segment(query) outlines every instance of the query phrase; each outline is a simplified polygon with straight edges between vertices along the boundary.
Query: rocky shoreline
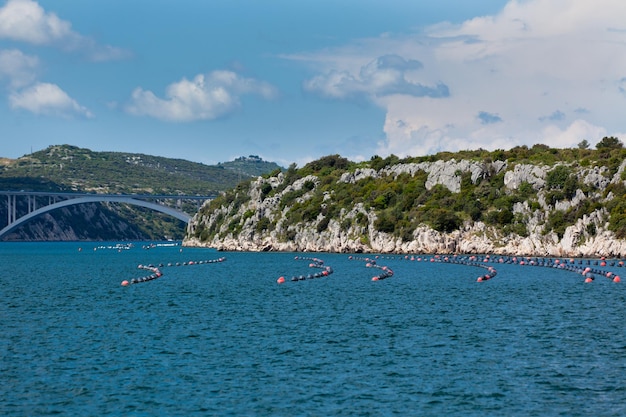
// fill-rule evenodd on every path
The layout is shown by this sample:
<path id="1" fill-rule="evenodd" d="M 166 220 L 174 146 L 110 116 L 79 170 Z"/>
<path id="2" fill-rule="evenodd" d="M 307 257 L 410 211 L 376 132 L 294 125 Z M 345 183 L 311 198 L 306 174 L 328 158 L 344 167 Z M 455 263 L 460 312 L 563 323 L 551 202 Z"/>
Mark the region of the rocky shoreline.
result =
<path id="1" fill-rule="evenodd" d="M 314 233 L 310 231 L 302 231 L 303 238 L 297 241 L 283 242 L 276 241 L 270 236 L 246 239 L 229 237 L 224 239 L 203 242 L 196 238 L 186 237 L 182 246 L 213 248 L 221 251 L 266 252 L 357 253 L 394 254 L 399 255 L 422 254 L 491 254 L 507 256 L 541 257 L 608 258 L 626 258 L 626 241 L 614 239 L 611 232 L 605 231 L 579 245 L 573 243 L 582 232 L 575 227 L 568 228 L 564 237 L 560 241 L 555 234 L 546 236 L 534 235 L 524 238 L 512 235 L 497 239 L 489 238 L 487 228 L 482 224 L 475 224 L 472 228 L 447 234 L 426 228 L 420 228 L 414 241 L 403 242 L 381 232 L 373 232 L 370 239 L 371 244 L 365 244 L 358 240 L 339 234 L 332 236 L 326 233 Z"/>
<path id="2" fill-rule="evenodd" d="M 604 167 L 580 167 L 575 175 L 593 191 L 586 194 L 578 189 L 571 200 L 559 201 L 553 205 L 547 203 L 543 190 L 547 175 L 555 166 L 518 164 L 508 170 L 506 161 L 483 163 L 450 160 L 412 164 L 398 164 L 378 171 L 366 168 L 344 173 L 338 181 L 350 184 L 367 178 L 396 177 L 403 174 L 413 176 L 418 172 L 428 172 L 427 189 L 440 184 L 455 193 L 459 192 L 462 173 L 469 172 L 473 183 L 488 174 L 504 173 L 504 185 L 507 190 L 515 190 L 523 184 L 529 184 L 540 196 L 532 209 L 526 201 L 514 204 L 513 213 L 520 213 L 526 220 L 524 227 L 528 232 L 526 236 L 509 233 L 481 221 L 467 222 L 457 230 L 447 233 L 437 231 L 426 225 L 417 226 L 409 241 L 375 229 L 376 213 L 358 202 L 348 209 L 341 209 L 340 215 L 327 221 L 327 226 L 321 231 L 319 225 L 324 219 L 322 215 L 313 221 L 288 224 L 285 215 L 289 207 L 281 207 L 281 198 L 291 192 L 319 184 L 321 178 L 311 175 L 298 179 L 275 195 L 265 198 L 262 191 L 264 187 L 278 188 L 285 180 L 282 173 L 270 178 L 259 178 L 251 183 L 245 203 L 239 205 L 235 202 L 198 213 L 189 224 L 184 246 L 214 248 L 221 251 L 256 251 L 409 254 L 492 254 L 512 256 L 545 257 L 605 257 L 626 258 L 626 240 L 617 238 L 608 228 L 608 211 L 601 207 L 583 216 L 567 227 L 561 235 L 545 230 L 545 220 L 549 212 L 560 211 L 565 212 L 588 199 L 602 200 L 602 190 L 610 184 L 621 182 L 626 165 L 625 159 L 613 176 L 607 176 Z M 196 230 L 202 228 L 218 231 L 208 239 L 200 239 Z M 273 225 L 272 230 L 259 229 L 258 224 L 263 221 Z M 314 187 L 297 201 L 306 201 L 315 192 Z M 238 233 L 231 233 L 228 226 L 237 223 Z M 367 219 L 363 222 L 356 222 L 357 218 Z"/>

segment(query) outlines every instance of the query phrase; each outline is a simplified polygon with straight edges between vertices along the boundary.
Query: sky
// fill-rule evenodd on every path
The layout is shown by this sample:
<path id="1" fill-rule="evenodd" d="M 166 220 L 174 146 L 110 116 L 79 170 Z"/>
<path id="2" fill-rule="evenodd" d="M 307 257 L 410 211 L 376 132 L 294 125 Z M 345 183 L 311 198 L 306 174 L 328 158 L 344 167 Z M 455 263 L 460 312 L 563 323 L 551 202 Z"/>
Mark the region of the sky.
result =
<path id="1" fill-rule="evenodd" d="M 605 136 L 615 136 L 626 142 L 626 2 L 622 0 L 341 0 L 132 0 L 0 0 L 0 157 L 17 158 L 52 145 L 68 144 L 97 151 L 132 152 L 213 164 L 252 154 L 285 166 L 298 165 L 335 153 L 354 161 L 368 160 L 373 156 L 422 156 L 442 151 L 510 149 L 515 146 L 541 144 L 559 148 L 574 147 L 584 139 L 593 146 Z"/>

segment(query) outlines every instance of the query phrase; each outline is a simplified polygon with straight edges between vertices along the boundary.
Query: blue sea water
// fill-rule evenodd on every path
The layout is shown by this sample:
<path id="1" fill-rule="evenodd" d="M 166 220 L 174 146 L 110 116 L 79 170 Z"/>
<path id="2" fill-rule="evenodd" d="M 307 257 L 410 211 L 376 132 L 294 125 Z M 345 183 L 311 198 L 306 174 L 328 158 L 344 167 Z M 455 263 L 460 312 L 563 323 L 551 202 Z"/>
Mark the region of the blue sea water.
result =
<path id="1" fill-rule="evenodd" d="M 370 278 L 378 272 L 344 254 L 238 253 L 166 246 L 143 249 L 139 243 L 129 250 L 95 249 L 96 243 L 0 243 L 0 415 L 9 416 L 459 416 L 626 416 L 626 285 L 601 277 L 585 285 L 582 276 L 564 270 L 504 264 L 496 266 L 499 275 L 484 283 L 475 282 L 485 271 L 471 266 L 406 260 L 399 257 L 380 257 L 377 264 L 391 267 L 395 276 L 375 283 Z M 308 261 L 295 260 L 294 255 L 317 256 L 335 271 L 328 277 L 292 282 L 291 276 L 310 273 Z M 136 266 L 161 263 L 162 278 L 123 287 L 120 282 L 149 274 Z M 226 262 L 185 265 L 188 261 L 213 260 L 225 256 Z M 626 276 L 626 269 L 613 266 L 605 269 Z M 288 278 L 282 286 L 275 282 L 279 275 Z"/>

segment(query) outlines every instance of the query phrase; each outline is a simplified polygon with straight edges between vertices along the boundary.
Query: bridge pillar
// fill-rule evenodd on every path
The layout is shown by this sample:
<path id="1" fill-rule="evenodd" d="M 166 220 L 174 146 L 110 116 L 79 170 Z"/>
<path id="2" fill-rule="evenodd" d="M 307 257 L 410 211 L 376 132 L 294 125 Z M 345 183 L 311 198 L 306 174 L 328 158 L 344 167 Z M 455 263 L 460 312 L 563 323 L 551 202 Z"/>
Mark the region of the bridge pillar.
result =
<path id="1" fill-rule="evenodd" d="M 28 213 L 30 213 L 35 210 L 36 210 L 36 198 L 33 194 L 33 196 L 28 195 Z"/>
<path id="2" fill-rule="evenodd" d="M 16 221 L 16 196 L 14 195 L 8 195 L 8 202 L 7 206 L 8 210 L 8 224 L 11 224 Z"/>

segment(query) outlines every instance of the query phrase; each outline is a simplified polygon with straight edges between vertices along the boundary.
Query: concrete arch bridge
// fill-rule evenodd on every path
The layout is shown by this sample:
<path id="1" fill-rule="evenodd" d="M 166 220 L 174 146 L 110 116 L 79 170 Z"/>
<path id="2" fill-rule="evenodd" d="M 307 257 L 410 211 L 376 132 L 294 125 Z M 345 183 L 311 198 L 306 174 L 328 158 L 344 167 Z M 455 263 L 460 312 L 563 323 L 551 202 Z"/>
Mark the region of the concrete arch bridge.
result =
<path id="1" fill-rule="evenodd" d="M 191 200 L 195 201 L 198 208 L 204 201 L 214 199 L 215 195 L 203 196 L 181 195 L 126 194 L 104 194 L 48 192 L 12 191 L 0 191 L 0 196 L 6 196 L 8 217 L 6 226 L 0 230 L 0 240 L 13 230 L 26 222 L 44 213 L 67 206 L 87 203 L 104 202 L 122 203 L 144 207 L 167 214 L 188 223 L 192 216 L 182 211 L 182 202 Z M 17 217 L 17 204 L 18 198 L 27 200 L 27 213 Z M 166 200 L 172 200 L 176 202 L 174 207 L 161 203 Z M 41 202 L 47 200 L 47 204 Z"/>

